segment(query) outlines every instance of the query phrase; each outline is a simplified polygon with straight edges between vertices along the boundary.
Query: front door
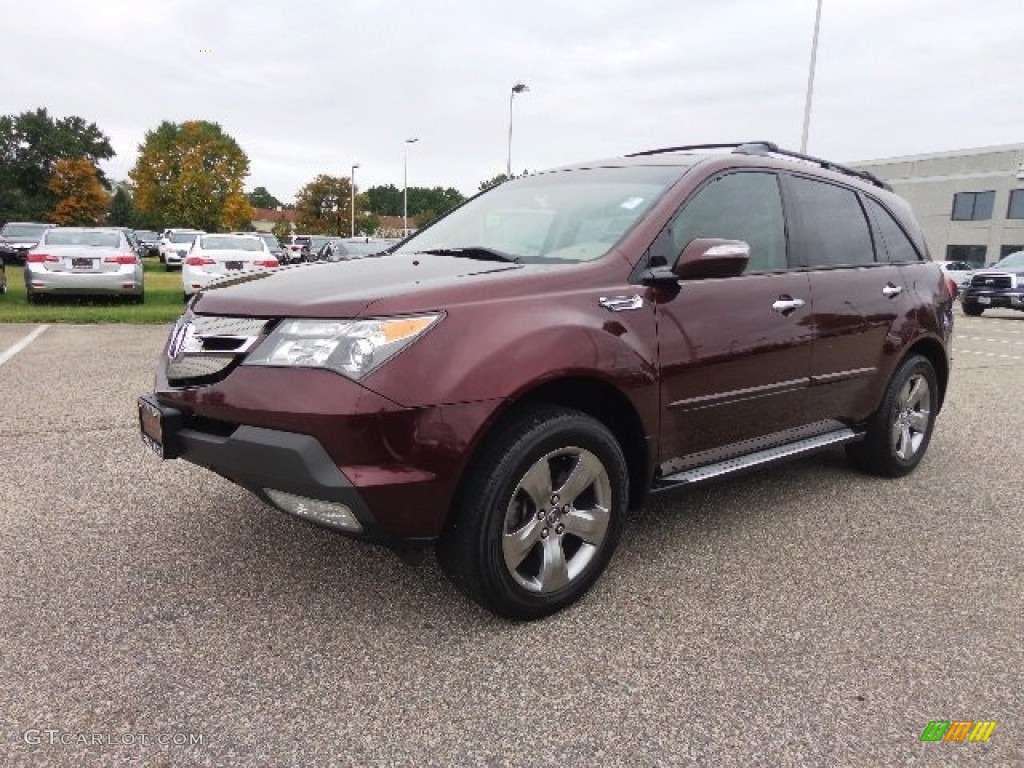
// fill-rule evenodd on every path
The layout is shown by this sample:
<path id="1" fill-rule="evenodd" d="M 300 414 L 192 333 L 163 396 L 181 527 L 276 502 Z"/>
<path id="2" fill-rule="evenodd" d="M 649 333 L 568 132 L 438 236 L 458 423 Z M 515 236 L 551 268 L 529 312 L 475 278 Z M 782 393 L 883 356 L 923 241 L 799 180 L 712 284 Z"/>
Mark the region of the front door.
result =
<path id="1" fill-rule="evenodd" d="M 667 470 L 715 459 L 715 452 L 741 442 L 805 424 L 803 403 L 809 382 L 813 327 L 810 321 L 811 299 L 807 273 L 790 270 L 787 255 L 786 232 L 778 180 L 773 172 L 737 171 L 711 178 L 684 204 L 652 247 L 652 265 L 663 259 L 670 263 L 692 239 L 708 237 L 741 240 L 750 245 L 751 257 L 745 274 L 734 277 L 680 281 L 677 289 L 655 291 L 658 326 L 662 419 L 660 457 Z"/>

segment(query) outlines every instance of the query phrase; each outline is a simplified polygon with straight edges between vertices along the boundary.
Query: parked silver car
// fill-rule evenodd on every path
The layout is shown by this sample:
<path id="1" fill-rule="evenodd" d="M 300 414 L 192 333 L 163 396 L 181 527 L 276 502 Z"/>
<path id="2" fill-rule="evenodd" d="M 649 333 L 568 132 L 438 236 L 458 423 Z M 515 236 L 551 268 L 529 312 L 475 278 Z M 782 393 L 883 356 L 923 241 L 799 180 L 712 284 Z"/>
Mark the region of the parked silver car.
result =
<path id="1" fill-rule="evenodd" d="M 141 260 L 125 233 L 117 229 L 107 228 L 59 227 L 45 231 L 36 247 L 27 253 L 24 274 L 28 302 L 35 303 L 44 295 L 119 295 L 128 297 L 136 303 L 144 302 L 144 278 Z"/>

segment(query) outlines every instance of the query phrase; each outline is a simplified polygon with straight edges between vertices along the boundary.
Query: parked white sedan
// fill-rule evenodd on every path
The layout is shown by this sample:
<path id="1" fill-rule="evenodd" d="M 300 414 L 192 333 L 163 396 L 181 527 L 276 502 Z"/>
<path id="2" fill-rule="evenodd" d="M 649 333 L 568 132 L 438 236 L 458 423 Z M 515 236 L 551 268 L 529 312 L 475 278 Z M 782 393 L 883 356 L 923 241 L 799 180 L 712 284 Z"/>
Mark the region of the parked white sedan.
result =
<path id="1" fill-rule="evenodd" d="M 142 303 L 144 299 L 144 277 L 142 263 L 125 233 L 117 228 L 54 227 L 42 234 L 39 243 L 27 253 L 24 275 L 28 303 L 36 303 L 47 295 L 121 295 L 136 303 Z"/>
<path id="2" fill-rule="evenodd" d="M 211 282 L 220 278 L 244 273 L 248 271 L 273 269 L 279 266 L 278 260 L 272 255 L 264 241 L 256 235 L 212 234 L 198 235 L 184 260 L 182 270 L 183 287 L 186 300 L 195 293 L 203 289 Z"/>

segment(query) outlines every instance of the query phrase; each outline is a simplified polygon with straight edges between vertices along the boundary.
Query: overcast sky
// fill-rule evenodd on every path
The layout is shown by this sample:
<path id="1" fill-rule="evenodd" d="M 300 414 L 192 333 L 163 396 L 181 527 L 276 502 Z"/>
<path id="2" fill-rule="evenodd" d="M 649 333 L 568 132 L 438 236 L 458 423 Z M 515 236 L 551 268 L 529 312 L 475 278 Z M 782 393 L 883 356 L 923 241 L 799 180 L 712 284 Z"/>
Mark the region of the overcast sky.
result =
<path id="1" fill-rule="evenodd" d="M 655 147 L 704 142 L 764 139 L 799 149 L 816 0 L 494 0 L 417 2 L 388 0 L 53 0 L 0 0 L 5 30 L 0 69 L 0 115 L 45 107 L 55 116 L 78 115 L 97 124 L 111 139 L 117 156 L 103 166 L 112 179 L 125 179 L 146 132 L 165 120 L 203 119 L 218 123 L 237 140 L 252 162 L 246 189 L 264 186 L 285 202 L 318 173 L 346 176 L 355 162 L 358 188 L 391 183 L 401 188 L 406 138 L 419 137 L 408 153 L 408 185 L 454 187 L 467 194 L 506 167 L 510 87 L 522 80 L 531 90 L 514 98 L 512 162 L 517 173 Z M 1024 3 L 1020 0 L 824 0 L 808 152 L 842 162 L 1024 142 Z"/>

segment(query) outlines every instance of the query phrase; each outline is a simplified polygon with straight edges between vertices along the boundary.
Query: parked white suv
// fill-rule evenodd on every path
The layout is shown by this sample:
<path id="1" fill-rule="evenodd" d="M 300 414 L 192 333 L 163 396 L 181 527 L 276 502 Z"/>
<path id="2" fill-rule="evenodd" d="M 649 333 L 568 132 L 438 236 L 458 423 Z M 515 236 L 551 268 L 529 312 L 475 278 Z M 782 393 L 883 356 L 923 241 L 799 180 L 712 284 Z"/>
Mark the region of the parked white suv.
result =
<path id="1" fill-rule="evenodd" d="M 171 271 L 173 267 L 180 267 L 197 236 L 205 233 L 204 231 L 188 229 L 168 229 L 163 232 L 160 239 L 159 256 L 167 271 Z"/>

